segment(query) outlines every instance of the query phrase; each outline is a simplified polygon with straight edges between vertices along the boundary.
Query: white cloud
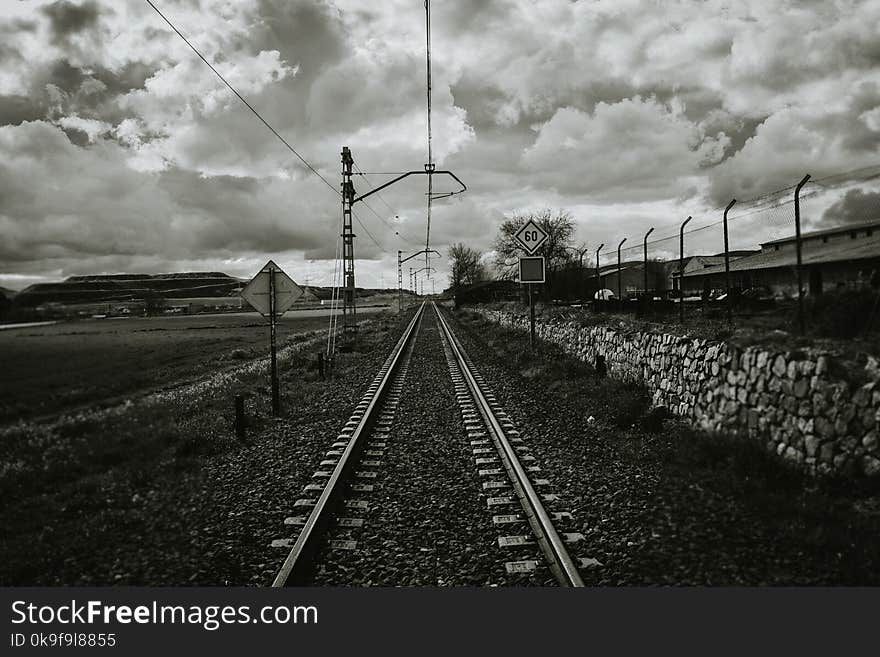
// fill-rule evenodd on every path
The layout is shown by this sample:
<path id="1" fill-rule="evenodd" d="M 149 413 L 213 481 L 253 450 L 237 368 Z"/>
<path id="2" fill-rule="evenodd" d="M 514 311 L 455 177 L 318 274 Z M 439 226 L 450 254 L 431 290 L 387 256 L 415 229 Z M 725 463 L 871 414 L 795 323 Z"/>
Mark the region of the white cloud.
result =
<path id="1" fill-rule="evenodd" d="M 527 170 L 539 184 L 567 191 L 589 194 L 598 199 L 666 197 L 680 193 L 684 184 L 698 173 L 699 167 L 720 161 L 729 139 L 722 133 L 708 136 L 682 115 L 652 99 L 636 97 L 612 104 L 599 103 L 592 114 L 572 108 L 560 108 L 549 121 L 540 127 L 535 143 L 524 152 L 522 160 Z"/>

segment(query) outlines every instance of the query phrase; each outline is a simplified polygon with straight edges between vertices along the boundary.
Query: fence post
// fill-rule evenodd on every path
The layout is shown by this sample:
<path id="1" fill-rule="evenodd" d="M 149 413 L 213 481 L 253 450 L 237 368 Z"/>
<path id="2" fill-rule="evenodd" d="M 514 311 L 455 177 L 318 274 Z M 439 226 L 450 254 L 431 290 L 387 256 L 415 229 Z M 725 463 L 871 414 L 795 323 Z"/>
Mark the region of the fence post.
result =
<path id="1" fill-rule="evenodd" d="M 604 289 L 602 285 L 600 273 L 599 256 L 600 251 L 604 246 L 604 242 L 596 249 L 596 266 L 597 286 L 597 290 L 600 291 Z M 604 294 L 600 294 L 600 298 L 604 300 Z"/>
<path id="2" fill-rule="evenodd" d="M 628 240 L 625 237 L 618 245 L 617 261 L 618 267 L 617 266 L 618 284 L 618 304 L 621 305 L 622 303 L 622 286 L 621 263 L 621 248 L 623 244 Z"/>
<path id="3" fill-rule="evenodd" d="M 737 201 L 733 198 L 724 211 L 723 218 L 724 246 L 725 278 L 727 300 L 727 312 L 728 324 L 732 324 L 732 293 L 730 281 L 729 243 L 728 234 L 728 212 Z"/>
<path id="4" fill-rule="evenodd" d="M 680 247 L 679 270 L 679 301 L 680 305 L 679 312 L 680 323 L 684 324 L 684 290 L 683 283 L 684 261 L 684 230 L 687 224 L 691 221 L 692 217 L 688 216 L 686 220 L 682 224 L 680 228 Z"/>
<path id="5" fill-rule="evenodd" d="M 803 282 L 802 249 L 800 222 L 800 213 L 799 196 L 801 188 L 807 183 L 811 176 L 808 174 L 796 186 L 794 198 L 796 236 L 796 255 L 797 261 L 796 266 L 798 290 L 798 314 L 799 332 L 802 336 L 805 331 L 805 325 L 804 306 L 803 302 L 804 296 Z"/>
<path id="6" fill-rule="evenodd" d="M 644 290 L 645 298 L 650 305 L 651 299 L 648 299 L 648 256 L 647 241 L 650 234 L 654 231 L 654 227 L 651 227 L 644 237 L 644 255 L 643 253 L 644 261 Z"/>

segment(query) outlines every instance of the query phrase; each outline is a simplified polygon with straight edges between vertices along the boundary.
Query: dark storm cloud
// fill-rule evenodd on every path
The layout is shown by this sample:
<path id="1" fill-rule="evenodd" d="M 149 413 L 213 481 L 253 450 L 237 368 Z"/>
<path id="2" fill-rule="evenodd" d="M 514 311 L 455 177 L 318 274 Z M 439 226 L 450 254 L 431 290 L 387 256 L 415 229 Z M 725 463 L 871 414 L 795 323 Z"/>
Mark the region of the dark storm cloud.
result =
<path id="1" fill-rule="evenodd" d="M 132 113 L 119 107 L 117 100 L 119 96 L 135 89 L 143 88 L 145 82 L 155 71 L 154 66 L 140 62 L 129 62 L 116 71 L 99 66 L 86 69 L 72 65 L 68 59 L 58 59 L 35 71 L 30 80 L 28 95 L 0 95 L 0 125 L 16 125 L 22 122 L 40 119 L 51 119 L 65 115 L 76 115 L 117 124 L 124 119 L 131 117 Z"/>
<path id="2" fill-rule="evenodd" d="M 843 198 L 832 205 L 825 211 L 819 224 L 821 228 L 863 223 L 880 220 L 880 192 L 869 191 L 867 192 L 861 189 L 850 189 Z"/>
<path id="3" fill-rule="evenodd" d="M 346 38 L 345 29 L 339 12 L 326 2 L 290 2 L 286 0 L 260 0 L 257 12 L 258 19 L 247 39 L 250 44 L 258 44 L 260 50 L 278 50 L 283 60 L 300 67 L 300 75 L 306 80 L 312 80 L 323 70 L 341 61 L 346 52 Z"/>
<path id="4" fill-rule="evenodd" d="M 0 126 L 5 125 L 17 125 L 24 121 L 30 121 L 46 117 L 46 104 L 34 102 L 34 98 L 30 96 L 7 95 L 5 96 L 0 95 Z"/>
<path id="5" fill-rule="evenodd" d="M 40 10 L 49 18 L 53 44 L 61 46 L 65 45 L 71 36 L 96 26 L 100 13 L 96 2 L 92 1 L 79 5 L 63 0 L 46 6 Z"/>

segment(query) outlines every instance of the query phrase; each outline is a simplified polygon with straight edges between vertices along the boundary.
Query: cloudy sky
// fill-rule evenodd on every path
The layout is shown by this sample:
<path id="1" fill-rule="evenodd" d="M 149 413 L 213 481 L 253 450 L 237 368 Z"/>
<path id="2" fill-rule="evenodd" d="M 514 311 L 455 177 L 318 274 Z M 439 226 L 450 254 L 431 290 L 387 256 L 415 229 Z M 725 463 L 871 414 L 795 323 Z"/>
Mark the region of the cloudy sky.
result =
<path id="1" fill-rule="evenodd" d="M 503 216 L 544 207 L 567 209 L 578 221 L 578 239 L 594 249 L 600 242 L 638 244 L 649 226 L 663 238 L 690 214 L 695 228 L 715 223 L 729 198 L 749 199 L 796 184 L 806 172 L 819 179 L 880 163 L 880 2 L 669 1 L 433 0 L 434 158 L 466 182 L 468 193 L 435 204 L 430 245 L 442 252 L 459 240 L 488 252 Z M 340 197 L 293 156 L 227 89 L 143 0 L 49 2 L 1 0 L 0 25 L 0 285 L 14 288 L 80 273 L 217 270 L 248 277 L 272 256 L 300 282 L 330 283 L 341 218 Z M 339 186 L 341 146 L 350 146 L 358 169 L 371 175 L 354 180 L 359 193 L 392 177 L 384 173 L 420 169 L 426 160 L 424 0 L 156 0 L 156 4 L 275 128 L 334 186 Z M 396 285 L 396 254 L 425 248 L 425 181 L 423 177 L 396 186 L 355 210 L 363 226 L 355 224 L 358 285 Z M 804 202 L 807 225 L 880 217 L 877 189 L 839 174 Z M 790 207 L 752 214 L 747 203 L 732 228 L 733 247 L 743 248 L 791 230 Z M 713 253 L 721 249 L 721 230 L 713 226 L 689 236 L 689 252 Z M 675 254 L 676 244 L 664 241 L 653 248 L 658 256 Z M 454 188 L 438 179 L 438 190 Z"/>

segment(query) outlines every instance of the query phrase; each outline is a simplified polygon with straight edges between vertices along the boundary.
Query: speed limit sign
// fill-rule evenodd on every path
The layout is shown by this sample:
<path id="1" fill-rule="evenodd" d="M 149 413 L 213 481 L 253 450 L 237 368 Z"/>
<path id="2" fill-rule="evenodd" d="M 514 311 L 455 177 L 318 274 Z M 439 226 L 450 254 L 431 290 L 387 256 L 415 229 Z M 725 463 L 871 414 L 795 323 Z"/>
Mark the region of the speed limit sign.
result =
<path id="1" fill-rule="evenodd" d="M 533 254 L 544 242 L 547 239 L 548 235 L 540 226 L 530 219 L 515 235 L 515 238 L 528 254 Z"/>

